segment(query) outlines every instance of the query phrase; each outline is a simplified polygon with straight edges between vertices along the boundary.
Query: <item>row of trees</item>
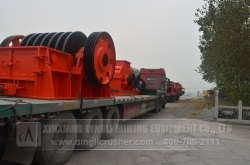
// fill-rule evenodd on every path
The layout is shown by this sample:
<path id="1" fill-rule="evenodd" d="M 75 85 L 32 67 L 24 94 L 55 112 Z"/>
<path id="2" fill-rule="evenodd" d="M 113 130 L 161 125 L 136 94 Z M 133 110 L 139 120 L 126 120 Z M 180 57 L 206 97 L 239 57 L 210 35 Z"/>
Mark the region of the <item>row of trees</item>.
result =
<path id="1" fill-rule="evenodd" d="M 201 33 L 199 49 L 200 49 L 202 62 L 198 69 L 198 70 L 202 75 L 204 80 L 216 83 L 218 88 L 226 92 L 227 95 L 231 100 L 236 102 L 237 100 L 242 99 L 245 104 L 250 104 L 250 18 L 249 7 L 245 0 L 204 0 L 204 7 L 197 9 L 195 22 L 199 25 L 199 29 Z"/>

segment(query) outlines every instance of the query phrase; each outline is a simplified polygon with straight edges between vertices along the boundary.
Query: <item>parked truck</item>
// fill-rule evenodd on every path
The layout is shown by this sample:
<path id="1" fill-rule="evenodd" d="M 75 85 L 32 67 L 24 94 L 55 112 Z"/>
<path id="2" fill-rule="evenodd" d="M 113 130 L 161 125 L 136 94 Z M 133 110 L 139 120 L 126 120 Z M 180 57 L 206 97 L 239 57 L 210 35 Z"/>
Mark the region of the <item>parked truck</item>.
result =
<path id="1" fill-rule="evenodd" d="M 136 74 L 130 66 L 129 62 L 123 61 L 117 62 L 115 48 L 112 38 L 107 32 L 94 32 L 87 37 L 81 32 L 75 32 L 43 33 L 33 33 L 26 36 L 20 35 L 16 35 L 8 37 L 1 43 L 0 52 L 0 155 L 1 164 L 7 161 L 23 164 L 30 164 L 33 162 L 39 165 L 62 165 L 68 160 L 76 147 L 79 149 L 93 149 L 98 145 L 98 141 L 102 138 L 108 139 L 114 136 L 121 119 L 130 119 L 151 111 L 158 112 L 165 106 L 164 96 L 165 92 L 163 83 L 165 78 L 164 74 L 162 70 L 158 70 L 155 79 L 150 78 L 150 73 L 155 71 L 141 70 L 140 75 Z M 77 144 L 71 143 L 66 145 L 62 143 L 50 144 L 55 139 L 58 141 L 69 140 L 73 141 L 82 140 L 87 141 L 96 140 L 90 143 L 83 143 Z M 69 127 L 70 133 L 65 133 L 57 130 L 60 128 L 65 128 L 65 126 Z M 52 125 L 55 130 L 51 131 L 47 126 Z"/>
<path id="2" fill-rule="evenodd" d="M 179 100 L 180 98 L 180 96 L 184 95 L 185 91 L 185 90 L 180 83 L 176 82 L 175 82 L 168 80 L 167 85 L 166 100 L 169 102 L 174 102 Z"/>

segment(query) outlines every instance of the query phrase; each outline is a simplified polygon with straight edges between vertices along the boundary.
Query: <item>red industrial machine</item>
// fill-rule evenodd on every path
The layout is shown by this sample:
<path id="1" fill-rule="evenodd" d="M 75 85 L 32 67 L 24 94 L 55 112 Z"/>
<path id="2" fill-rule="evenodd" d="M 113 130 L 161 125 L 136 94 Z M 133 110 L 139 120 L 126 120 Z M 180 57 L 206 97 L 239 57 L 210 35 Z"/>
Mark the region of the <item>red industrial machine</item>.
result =
<path id="1" fill-rule="evenodd" d="M 157 69 L 149 69 L 143 68 L 140 70 L 139 77 L 142 82 L 140 82 L 141 86 L 140 84 L 141 91 L 142 93 L 151 94 L 155 94 L 158 92 L 165 93 L 166 91 L 166 85 L 165 87 L 166 77 L 165 71 L 163 68 Z"/>
<path id="2" fill-rule="evenodd" d="M 139 91 L 137 87 L 136 86 L 136 76 L 134 72 L 134 69 L 130 67 L 130 62 L 126 61 L 116 61 L 115 70 L 113 78 L 110 84 L 112 95 L 117 96 L 129 96 L 138 95 L 139 93 Z"/>
<path id="3" fill-rule="evenodd" d="M 110 35 L 105 32 L 96 32 L 91 34 L 88 38 L 81 32 L 62 32 L 58 33 L 43 33 L 31 34 L 25 37 L 21 35 L 7 37 L 1 44 L 0 51 L 0 94 L 3 95 L 32 98 L 49 99 L 73 99 L 83 97 L 83 98 L 102 97 L 110 97 L 111 93 L 108 85 L 113 77 L 115 65 L 116 57 L 114 44 Z"/>

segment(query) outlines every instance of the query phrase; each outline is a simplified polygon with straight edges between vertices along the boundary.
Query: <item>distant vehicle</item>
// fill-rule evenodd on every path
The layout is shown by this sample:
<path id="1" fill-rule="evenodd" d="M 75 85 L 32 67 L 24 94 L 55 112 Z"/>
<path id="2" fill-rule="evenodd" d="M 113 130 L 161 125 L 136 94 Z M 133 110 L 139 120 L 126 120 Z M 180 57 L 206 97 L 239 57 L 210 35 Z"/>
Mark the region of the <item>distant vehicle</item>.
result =
<path id="1" fill-rule="evenodd" d="M 203 97 L 208 97 L 206 98 L 210 97 L 213 97 L 214 95 L 214 90 L 204 90 L 203 93 Z"/>
<path id="2" fill-rule="evenodd" d="M 153 94 L 160 93 L 165 94 L 166 90 L 167 89 L 165 84 L 166 82 L 166 74 L 164 69 L 163 68 L 157 69 L 150 69 L 142 68 L 140 71 L 139 76 L 140 80 L 144 81 L 143 82 L 141 87 L 141 91 L 142 93 Z"/>
<path id="3" fill-rule="evenodd" d="M 175 82 L 168 80 L 167 87 L 166 98 L 167 102 L 174 102 L 179 100 L 181 98 L 179 97 L 185 94 L 185 90 L 180 83 L 176 82 Z"/>

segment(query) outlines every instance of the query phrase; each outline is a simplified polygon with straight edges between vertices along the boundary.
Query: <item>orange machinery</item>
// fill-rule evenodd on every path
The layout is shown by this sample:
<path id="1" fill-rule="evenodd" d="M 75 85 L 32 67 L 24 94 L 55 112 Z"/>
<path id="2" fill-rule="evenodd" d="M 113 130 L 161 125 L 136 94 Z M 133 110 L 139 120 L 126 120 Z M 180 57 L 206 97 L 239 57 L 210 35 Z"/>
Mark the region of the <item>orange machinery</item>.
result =
<path id="1" fill-rule="evenodd" d="M 0 95 L 5 95 L 19 97 L 46 99 L 72 99 L 79 98 L 110 97 L 111 95 L 109 84 L 113 77 L 115 65 L 116 57 L 114 44 L 110 35 L 105 32 L 93 32 L 88 38 L 81 32 L 62 32 L 58 33 L 36 33 L 28 35 L 26 37 L 19 35 L 7 37 L 1 44 L 0 49 Z"/>
<path id="2" fill-rule="evenodd" d="M 139 94 L 139 90 L 136 87 L 136 76 L 133 69 L 130 65 L 130 62 L 126 61 L 124 61 L 118 60 L 120 61 L 116 61 L 115 70 L 115 72 L 112 80 L 110 84 L 112 93 L 112 95 L 117 96 L 130 96 L 137 95 Z"/>

